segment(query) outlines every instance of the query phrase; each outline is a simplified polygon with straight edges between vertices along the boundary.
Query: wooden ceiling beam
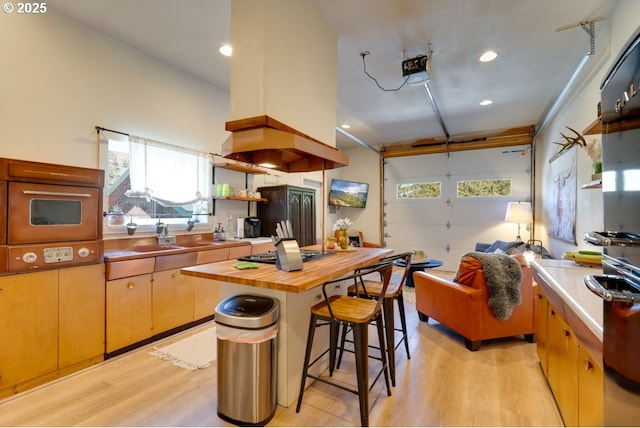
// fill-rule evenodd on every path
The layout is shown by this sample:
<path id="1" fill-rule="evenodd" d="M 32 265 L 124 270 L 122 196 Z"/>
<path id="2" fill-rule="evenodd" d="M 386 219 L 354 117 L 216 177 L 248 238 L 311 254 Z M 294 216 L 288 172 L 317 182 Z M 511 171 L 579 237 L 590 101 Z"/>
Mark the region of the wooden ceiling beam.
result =
<path id="1" fill-rule="evenodd" d="M 487 148 L 506 147 L 520 145 L 532 145 L 535 127 L 532 125 L 526 126 L 518 127 L 492 133 L 479 134 L 475 134 L 464 136 L 460 136 L 454 140 L 449 141 L 448 148 L 449 152 L 484 149 Z M 443 153 L 447 153 L 447 144 L 445 139 L 422 139 L 408 144 L 391 144 L 383 146 L 381 150 L 384 157 L 388 158 L 410 156 L 426 154 Z"/>

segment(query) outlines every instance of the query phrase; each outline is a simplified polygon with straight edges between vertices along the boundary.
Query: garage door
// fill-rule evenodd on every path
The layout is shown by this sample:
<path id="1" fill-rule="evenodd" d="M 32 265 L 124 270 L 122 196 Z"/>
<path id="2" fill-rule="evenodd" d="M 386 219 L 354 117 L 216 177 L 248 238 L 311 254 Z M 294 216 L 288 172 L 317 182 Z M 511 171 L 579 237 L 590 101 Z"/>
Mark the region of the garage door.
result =
<path id="1" fill-rule="evenodd" d="M 429 258 L 444 261 L 443 269 L 456 271 L 461 254 L 473 250 L 476 242 L 492 242 L 498 239 L 507 241 L 515 240 L 518 225 L 504 222 L 507 203 L 513 201 L 530 201 L 531 146 L 508 147 L 457 152 L 449 154 L 435 154 L 386 159 L 384 169 L 384 245 L 397 251 L 423 250 Z M 521 235 L 524 240 L 528 239 L 527 226 L 522 225 Z"/>

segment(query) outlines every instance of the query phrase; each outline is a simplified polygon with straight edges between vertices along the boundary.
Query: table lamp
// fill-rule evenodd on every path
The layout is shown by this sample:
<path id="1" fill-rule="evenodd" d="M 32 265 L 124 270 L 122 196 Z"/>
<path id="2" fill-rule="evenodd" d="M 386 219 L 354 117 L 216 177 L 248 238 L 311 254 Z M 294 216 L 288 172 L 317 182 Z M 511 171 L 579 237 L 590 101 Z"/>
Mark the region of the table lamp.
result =
<path id="1" fill-rule="evenodd" d="M 521 243 L 523 241 L 520 235 L 520 225 L 532 223 L 533 219 L 532 215 L 531 202 L 509 202 L 507 208 L 505 216 L 505 222 L 514 223 L 518 223 L 518 233 L 516 238 L 516 242 Z"/>

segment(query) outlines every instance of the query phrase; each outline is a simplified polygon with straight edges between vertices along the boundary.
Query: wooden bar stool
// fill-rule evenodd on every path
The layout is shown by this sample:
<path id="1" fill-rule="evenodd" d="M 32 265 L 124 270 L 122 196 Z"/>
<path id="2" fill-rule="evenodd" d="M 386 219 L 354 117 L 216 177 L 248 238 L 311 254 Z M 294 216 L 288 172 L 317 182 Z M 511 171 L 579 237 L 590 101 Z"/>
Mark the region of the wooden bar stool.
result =
<path id="1" fill-rule="evenodd" d="M 402 277 L 398 283 L 389 284 L 385 291 L 383 291 L 384 284 L 380 281 L 376 281 L 365 277 L 360 285 L 353 285 L 348 288 L 348 295 L 373 299 L 378 299 L 383 295 L 383 310 L 390 372 L 391 382 L 394 388 L 396 384 L 395 367 L 395 350 L 404 342 L 407 358 L 411 359 L 409 349 L 407 328 L 403 295 L 403 286 L 407 277 L 410 272 L 412 252 L 406 252 L 380 259 L 382 263 L 387 262 L 394 263 L 400 259 L 405 265 Z M 337 368 L 339 368 L 343 353 L 345 349 L 347 330 L 343 328 L 339 356 L 337 360 Z M 395 328 L 394 302 L 397 302 L 400 321 L 402 325 L 400 329 Z M 395 343 L 395 330 L 402 333 L 401 340 Z"/>
<path id="2" fill-rule="evenodd" d="M 388 395 L 391 396 L 388 365 L 386 360 L 385 337 L 382 318 L 382 297 L 377 300 L 341 295 L 328 296 L 326 290 L 328 286 L 346 281 L 361 283 L 363 275 L 378 273 L 383 284 L 383 295 L 390 282 L 393 266 L 392 262 L 387 261 L 359 269 L 359 272 L 324 283 L 322 289 L 324 300 L 312 307 L 299 396 L 296 411 L 300 411 L 307 378 L 311 378 L 359 395 L 361 426 L 368 426 L 369 408 L 369 392 L 381 375 L 384 375 Z M 341 328 L 351 328 L 353 332 L 356 366 L 357 390 L 351 389 L 339 384 L 330 381 L 325 377 L 312 375 L 308 373 L 310 367 L 319 361 L 329 351 L 329 376 L 333 376 L 338 338 L 338 333 Z M 375 322 L 377 328 L 382 367 L 369 387 L 368 362 L 368 327 L 371 322 Z M 330 326 L 330 346 L 311 362 L 310 361 L 316 327 Z"/>

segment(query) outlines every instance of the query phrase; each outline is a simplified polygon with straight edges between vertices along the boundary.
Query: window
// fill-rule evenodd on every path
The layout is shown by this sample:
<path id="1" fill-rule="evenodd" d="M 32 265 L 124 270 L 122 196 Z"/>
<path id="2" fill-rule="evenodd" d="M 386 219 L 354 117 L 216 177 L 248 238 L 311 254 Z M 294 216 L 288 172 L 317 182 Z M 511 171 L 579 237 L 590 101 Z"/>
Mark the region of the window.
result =
<path id="1" fill-rule="evenodd" d="M 457 198 L 476 197 L 486 197 L 507 196 L 511 195 L 511 179 L 490 179 L 488 180 L 466 180 L 457 182 Z"/>
<path id="2" fill-rule="evenodd" d="M 126 221 L 133 221 L 139 225 L 139 230 L 153 230 L 153 225 L 161 219 L 163 223 L 187 225 L 188 220 L 203 226 L 209 223 L 212 174 L 211 162 L 208 154 L 136 137 L 129 137 L 129 141 L 115 140 L 108 140 L 107 169 L 107 219 L 105 231 L 117 233 L 123 228 L 108 219 L 118 214 L 124 214 Z"/>
<path id="3" fill-rule="evenodd" d="M 396 195 L 398 199 L 412 199 L 433 198 L 437 198 L 441 197 L 441 182 L 428 182 L 424 183 L 401 183 L 396 186 Z"/>

